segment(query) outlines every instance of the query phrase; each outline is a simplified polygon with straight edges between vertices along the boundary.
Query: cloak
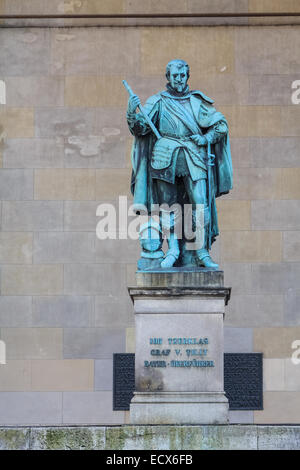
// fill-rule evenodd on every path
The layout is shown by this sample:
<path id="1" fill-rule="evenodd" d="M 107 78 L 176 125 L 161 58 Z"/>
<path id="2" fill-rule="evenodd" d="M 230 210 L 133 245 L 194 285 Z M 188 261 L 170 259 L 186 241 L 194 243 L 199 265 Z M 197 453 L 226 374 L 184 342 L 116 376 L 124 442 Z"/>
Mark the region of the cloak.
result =
<path id="1" fill-rule="evenodd" d="M 134 210 L 138 213 L 145 206 L 150 214 L 152 205 L 158 203 L 156 192 L 156 180 L 152 178 L 150 169 L 153 147 L 157 139 L 152 132 L 142 136 L 135 137 L 131 154 L 132 166 L 131 191 L 134 197 Z M 229 192 L 232 188 L 232 167 L 229 137 L 228 133 L 217 143 L 211 145 L 211 153 L 215 155 L 214 164 L 211 173 L 211 188 L 212 192 L 211 207 L 211 227 L 212 243 L 219 233 L 218 226 L 216 204 L 215 199 L 220 196 Z M 226 122 L 225 117 L 212 106 L 213 100 L 197 90 L 190 92 L 189 97 L 194 116 L 204 135 L 208 130 L 212 126 L 220 121 Z M 164 96 L 176 99 L 166 91 L 164 91 L 149 98 L 149 99 L 144 107 L 151 118 L 151 111 L 154 107 Z M 183 194 L 181 204 L 188 203 L 187 194 Z"/>

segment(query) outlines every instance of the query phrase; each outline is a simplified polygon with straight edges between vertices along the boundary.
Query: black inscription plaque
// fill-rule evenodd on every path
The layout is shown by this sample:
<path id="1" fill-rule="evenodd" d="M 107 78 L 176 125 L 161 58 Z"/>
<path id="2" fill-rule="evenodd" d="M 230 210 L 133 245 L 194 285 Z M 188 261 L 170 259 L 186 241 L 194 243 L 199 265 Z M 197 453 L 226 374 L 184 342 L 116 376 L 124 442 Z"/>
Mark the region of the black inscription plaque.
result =
<path id="1" fill-rule="evenodd" d="M 262 353 L 224 353 L 224 389 L 229 402 L 229 410 L 259 410 L 263 409 L 263 388 Z M 135 354 L 131 353 L 115 353 L 113 356 L 113 410 L 129 410 L 130 401 L 132 400 L 135 384 Z"/>
<path id="2" fill-rule="evenodd" d="M 229 410 L 263 410 L 263 357 L 262 353 L 226 353 L 224 356 L 224 389 L 229 402 Z"/>
<path id="3" fill-rule="evenodd" d="M 129 410 L 130 401 L 132 399 L 135 386 L 135 354 L 131 353 L 114 353 L 113 356 L 113 410 Z"/>

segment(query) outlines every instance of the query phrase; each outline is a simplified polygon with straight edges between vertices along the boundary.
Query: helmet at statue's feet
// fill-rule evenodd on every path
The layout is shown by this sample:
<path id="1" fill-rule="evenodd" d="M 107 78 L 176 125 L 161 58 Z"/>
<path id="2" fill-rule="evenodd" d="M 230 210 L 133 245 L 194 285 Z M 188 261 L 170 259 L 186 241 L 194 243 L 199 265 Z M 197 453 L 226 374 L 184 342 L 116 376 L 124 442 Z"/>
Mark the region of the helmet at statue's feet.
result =
<path id="1" fill-rule="evenodd" d="M 198 257 L 197 262 L 198 266 L 217 269 L 219 268 L 219 265 L 213 261 L 211 257 L 208 255 L 200 259 Z"/>
<path id="2" fill-rule="evenodd" d="M 174 264 L 177 259 L 174 255 L 168 253 L 161 263 L 161 267 L 164 268 L 168 268 L 173 267 Z"/>

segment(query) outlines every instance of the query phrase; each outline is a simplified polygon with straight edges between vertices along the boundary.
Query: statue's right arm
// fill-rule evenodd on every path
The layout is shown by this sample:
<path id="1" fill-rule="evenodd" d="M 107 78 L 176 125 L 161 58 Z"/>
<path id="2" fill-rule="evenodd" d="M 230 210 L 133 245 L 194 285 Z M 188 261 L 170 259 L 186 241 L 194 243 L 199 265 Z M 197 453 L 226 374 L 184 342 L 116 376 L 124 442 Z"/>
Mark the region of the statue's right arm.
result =
<path id="1" fill-rule="evenodd" d="M 130 131 L 134 136 L 143 136 L 148 134 L 151 130 L 143 115 L 139 112 L 138 114 L 136 111 L 136 104 L 140 101 L 135 99 L 136 95 L 128 100 L 127 116 L 127 120 Z M 159 99 L 152 99 L 155 97 L 150 97 L 147 101 L 145 105 L 143 106 L 144 110 L 155 125 L 158 121 L 159 109 Z"/>

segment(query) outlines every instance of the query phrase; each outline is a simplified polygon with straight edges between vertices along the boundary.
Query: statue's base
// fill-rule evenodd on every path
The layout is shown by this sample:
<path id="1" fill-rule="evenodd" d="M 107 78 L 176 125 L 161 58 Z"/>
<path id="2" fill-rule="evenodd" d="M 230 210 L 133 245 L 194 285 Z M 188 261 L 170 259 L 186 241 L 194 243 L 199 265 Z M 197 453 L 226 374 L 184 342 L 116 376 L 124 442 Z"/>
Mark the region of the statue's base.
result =
<path id="1" fill-rule="evenodd" d="M 300 425 L 285 425 L 281 424 L 265 425 L 249 424 L 219 425 L 195 425 L 191 426 L 181 425 L 164 425 L 160 426 L 154 425 L 84 425 L 61 425 L 54 426 L 50 424 L 41 426 L 32 425 L 24 426 L 8 426 L 0 428 L 0 450 L 104 450 L 108 451 L 117 450 L 127 451 L 140 450 L 164 451 L 169 450 L 179 451 L 196 450 L 300 450 Z"/>
<path id="2" fill-rule="evenodd" d="M 223 287 L 223 271 L 194 268 L 187 270 L 172 268 L 171 269 L 148 272 L 137 272 L 137 287 L 128 288 L 134 304 L 136 333 L 135 376 L 135 393 L 130 406 L 130 422 L 134 424 L 221 424 L 228 423 L 228 401 L 224 393 L 223 364 L 224 349 L 223 344 L 223 317 L 230 294 L 230 289 Z"/>
<path id="3" fill-rule="evenodd" d="M 223 392 L 165 392 L 147 393 L 135 392 L 135 393 L 130 405 L 130 422 L 133 424 L 191 424 L 228 424 L 228 401 Z"/>

